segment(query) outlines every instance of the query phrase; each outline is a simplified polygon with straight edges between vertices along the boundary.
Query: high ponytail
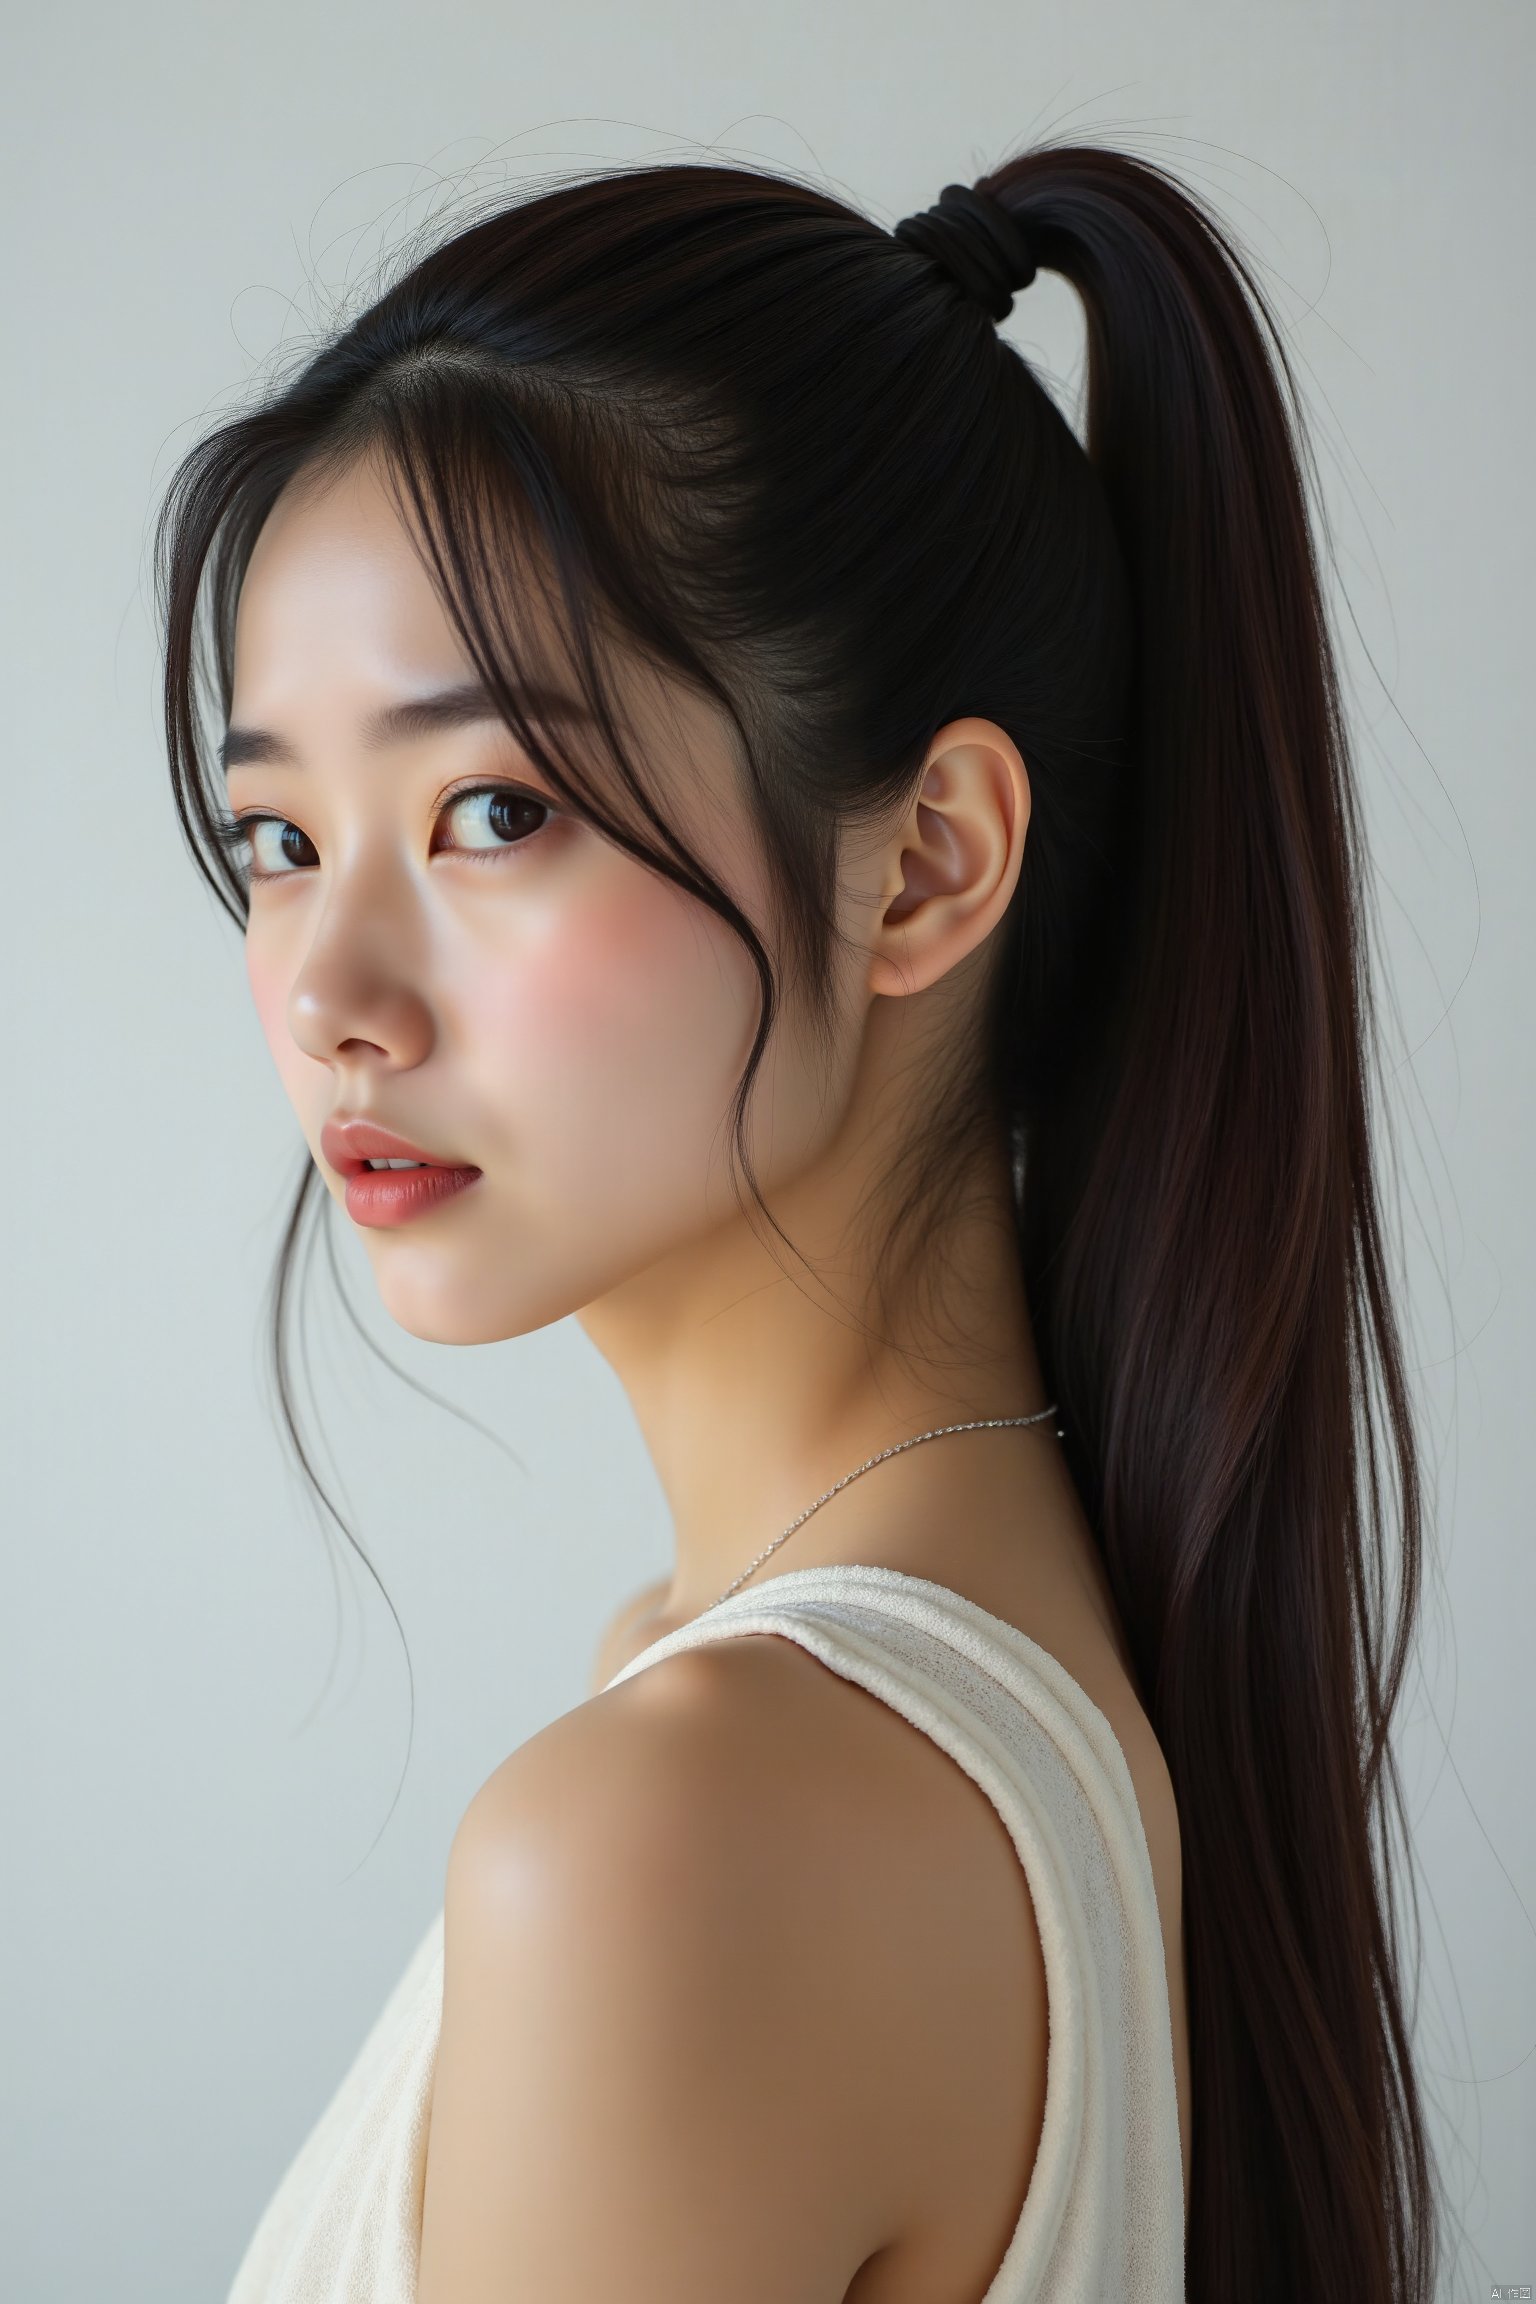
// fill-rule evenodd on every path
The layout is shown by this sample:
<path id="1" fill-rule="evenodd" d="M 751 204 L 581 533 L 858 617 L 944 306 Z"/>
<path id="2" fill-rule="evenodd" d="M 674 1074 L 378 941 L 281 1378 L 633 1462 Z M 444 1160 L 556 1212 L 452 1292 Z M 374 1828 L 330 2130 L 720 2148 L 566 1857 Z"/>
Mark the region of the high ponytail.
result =
<path id="1" fill-rule="evenodd" d="M 1008 210 L 1031 257 L 1080 291 L 1089 337 L 1085 444 L 980 302 L 934 262 L 935 227 L 896 237 L 822 190 L 742 168 L 673 165 L 615 171 L 516 201 L 450 234 L 251 409 L 195 446 L 174 477 L 157 532 L 173 789 L 192 851 L 219 900 L 244 919 L 212 757 L 199 751 L 197 631 L 206 586 L 212 693 L 229 710 L 235 610 L 251 547 L 280 491 L 303 469 L 381 451 L 478 672 L 558 796 L 730 924 L 757 969 L 762 1014 L 730 1117 L 749 1190 L 743 1116 L 779 1011 L 781 962 L 814 1026 L 835 1014 L 839 840 L 848 826 L 912 804 L 931 737 L 957 714 L 989 715 L 1015 739 L 1031 779 L 1030 834 L 973 1042 L 947 1049 L 902 1162 L 883 1275 L 942 1253 L 957 1177 L 1015 1152 L 1019 1250 L 1041 1363 L 1173 1780 L 1181 1823 L 1193 2082 L 1188 2294 L 1193 2304 L 1427 2304 L 1434 2278 L 1431 2179 L 1401 1994 L 1387 1825 L 1402 1810 L 1387 1736 L 1417 1612 L 1422 1502 L 1372 1165 L 1362 840 L 1303 484 L 1304 440 L 1283 347 L 1240 258 L 1186 190 L 1139 160 L 1081 147 L 1032 150 L 973 189 Z M 606 648 L 614 633 L 718 702 L 739 735 L 776 950 L 692 850 L 648 767 L 629 756 Z M 574 750 L 523 709 L 533 650 L 507 608 L 530 590 L 551 614 L 595 731 Z M 1396 1606 L 1387 1605 L 1389 1494 L 1400 1526 Z M 307 1167 L 284 1249 L 285 1268 L 318 1173 Z M 1005 229 L 976 277 L 989 299 Z"/>
<path id="2" fill-rule="evenodd" d="M 1100 477 L 1128 569 L 1138 641 L 1133 710 L 1139 830 L 1113 1001 L 1028 1129 L 1020 1234 L 1037 1344 L 1175 1786 L 1182 1830 L 1194 2117 L 1187 2263 L 1190 2299 L 1394 2304 L 1431 2295 L 1428 2162 L 1395 1955 L 1391 1876 L 1375 1851 L 1388 1804 L 1402 1810 L 1387 1737 L 1418 1597 L 1421 1495 L 1400 1344 L 1390 1301 L 1369 1135 L 1362 846 L 1337 682 L 1304 494 L 1305 434 L 1281 395 L 1295 384 L 1258 290 L 1218 227 L 1157 173 L 1112 153 L 1078 150 L 1026 157 L 980 186 L 1025 223 L 1033 246 L 1080 291 L 1088 326 L 1087 454 Z M 1401 1531 L 1398 1609 L 1386 1615 L 1380 1412 Z"/>

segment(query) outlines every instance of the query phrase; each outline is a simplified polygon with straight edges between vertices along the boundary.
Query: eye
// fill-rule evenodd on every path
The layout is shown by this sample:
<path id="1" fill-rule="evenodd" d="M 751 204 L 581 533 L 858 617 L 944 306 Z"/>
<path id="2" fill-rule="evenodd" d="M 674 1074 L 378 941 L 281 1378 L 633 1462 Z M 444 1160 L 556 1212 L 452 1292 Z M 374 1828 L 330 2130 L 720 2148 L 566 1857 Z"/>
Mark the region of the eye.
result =
<path id="1" fill-rule="evenodd" d="M 524 845 L 554 813 L 550 805 L 534 793 L 508 785 L 472 787 L 453 796 L 443 810 L 440 824 L 456 820 L 461 830 L 461 851 L 479 858 L 495 856 L 516 845 Z"/>
<path id="2" fill-rule="evenodd" d="M 294 875 L 290 867 L 301 869 L 313 859 L 312 845 L 298 826 L 269 812 L 248 811 L 236 816 L 217 816 L 209 826 L 213 839 L 233 857 L 242 878 L 250 884 Z M 301 849 L 311 850 L 309 858 L 296 851 Z"/>
<path id="3" fill-rule="evenodd" d="M 536 793 L 507 783 L 466 787 L 447 798 L 436 824 L 453 826 L 459 836 L 445 844 L 449 850 L 476 862 L 497 860 L 528 844 L 557 814 L 552 805 Z M 298 825 L 269 811 L 249 811 L 215 821 L 211 829 L 219 844 L 235 855 L 245 879 L 253 885 L 299 874 L 319 861 L 313 844 Z"/>

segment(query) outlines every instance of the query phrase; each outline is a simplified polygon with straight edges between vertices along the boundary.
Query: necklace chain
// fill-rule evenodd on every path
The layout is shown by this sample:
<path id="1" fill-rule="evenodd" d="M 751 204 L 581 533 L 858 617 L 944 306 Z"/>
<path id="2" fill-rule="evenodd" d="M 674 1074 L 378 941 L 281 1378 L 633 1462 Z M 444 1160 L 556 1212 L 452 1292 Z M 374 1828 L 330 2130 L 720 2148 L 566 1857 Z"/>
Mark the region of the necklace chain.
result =
<path id="1" fill-rule="evenodd" d="M 1023 1417 L 983 1419 L 941 1427 L 905 1440 L 881 1451 L 853 1471 L 846 1474 L 802 1513 L 754 1559 L 712 1605 L 716 1606 L 736 1592 L 775 1551 L 819 1508 L 853 1480 L 890 1457 L 929 1439 L 970 1430 L 1021 1427 L 1035 1424 L 1056 1413 L 1057 1403 L 1052 1403 L 1045 1409 Z M 1063 1437 L 1062 1427 L 1057 1427 L 1057 1438 Z"/>

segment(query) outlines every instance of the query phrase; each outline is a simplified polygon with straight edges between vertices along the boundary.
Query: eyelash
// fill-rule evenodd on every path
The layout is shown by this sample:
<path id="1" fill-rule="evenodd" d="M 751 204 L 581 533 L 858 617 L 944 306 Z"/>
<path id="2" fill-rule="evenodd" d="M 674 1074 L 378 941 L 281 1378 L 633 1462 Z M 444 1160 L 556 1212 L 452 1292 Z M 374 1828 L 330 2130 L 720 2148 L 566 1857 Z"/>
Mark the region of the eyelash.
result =
<path id="1" fill-rule="evenodd" d="M 498 862 L 532 843 L 559 814 L 542 795 L 506 781 L 479 782 L 445 794 L 437 822 L 470 798 L 503 796 L 526 802 L 543 811 L 546 821 L 512 843 L 480 850 L 466 849 L 449 850 L 477 863 Z M 218 817 L 210 827 L 219 845 L 239 858 L 244 879 L 250 885 L 301 876 L 314 867 L 299 865 L 280 871 L 259 869 L 250 861 L 251 830 L 262 823 L 289 825 L 293 821 L 271 810 L 252 810 Z"/>

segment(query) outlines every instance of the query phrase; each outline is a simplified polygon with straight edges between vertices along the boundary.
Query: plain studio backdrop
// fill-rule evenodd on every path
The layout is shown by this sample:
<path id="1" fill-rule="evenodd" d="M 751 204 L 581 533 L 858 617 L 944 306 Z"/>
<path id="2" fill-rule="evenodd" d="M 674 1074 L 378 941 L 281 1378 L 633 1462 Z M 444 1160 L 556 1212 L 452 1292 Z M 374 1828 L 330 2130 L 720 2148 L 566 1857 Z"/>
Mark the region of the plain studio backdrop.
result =
<path id="1" fill-rule="evenodd" d="M 447 1845 L 465 1802 L 506 1752 L 582 1697 L 600 1622 L 669 1557 L 665 1507 L 621 1388 L 574 1323 L 471 1352 L 422 1344 L 391 1326 L 338 1212 L 338 1262 L 372 1339 L 459 1415 L 402 1384 L 348 1328 L 319 1255 L 308 1288 L 316 1459 L 399 1609 L 415 1680 L 380 1595 L 289 1468 L 264 1363 L 264 1288 L 304 1148 L 248 1005 L 240 945 L 180 848 L 161 747 L 148 529 L 173 461 L 406 247 L 500 187 L 582 164 L 719 156 L 784 168 L 840 190 L 888 224 L 1040 136 L 1111 142 L 1178 171 L 1242 236 L 1284 323 L 1314 423 L 1383 950 L 1390 1170 L 1434 1523 L 1421 1644 L 1398 1731 L 1421 1891 L 1420 2057 L 1463 2247 L 1448 2299 L 1536 2278 L 1536 1847 L 1533 1843 L 1533 1252 L 1531 624 L 1532 119 L 1536 20 L 1521 0 L 1220 0 L 806 4 L 350 0 L 247 8 L 94 5 L 9 12 L 0 74 L 7 355 L 0 369 L 6 743 L 4 1469 L 4 1899 L 0 2290 L 21 2304 L 215 2304 L 265 2202 L 440 1902 Z M 1016 305 L 1006 329 L 1070 410 L 1082 378 L 1080 306 L 1048 273 Z"/>

